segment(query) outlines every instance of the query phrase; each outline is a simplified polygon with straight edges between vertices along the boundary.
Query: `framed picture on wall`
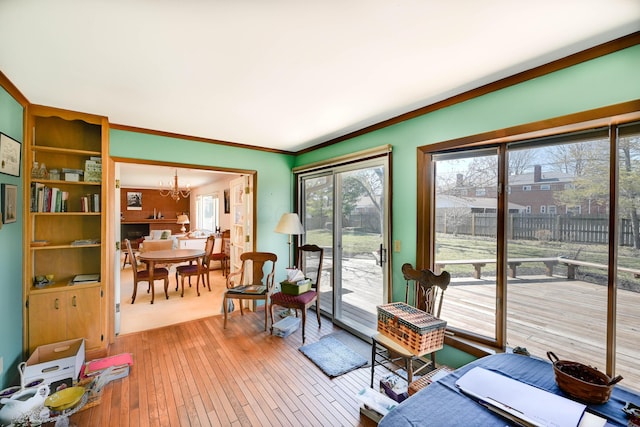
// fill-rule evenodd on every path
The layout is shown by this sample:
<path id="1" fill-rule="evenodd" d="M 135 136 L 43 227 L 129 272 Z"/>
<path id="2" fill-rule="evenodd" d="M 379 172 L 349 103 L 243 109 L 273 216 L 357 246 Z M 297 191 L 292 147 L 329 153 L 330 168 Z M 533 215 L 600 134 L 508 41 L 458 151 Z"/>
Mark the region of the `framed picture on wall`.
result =
<path id="1" fill-rule="evenodd" d="M 230 212 L 230 191 L 229 189 L 225 189 L 224 192 L 224 212 L 225 214 L 229 214 Z"/>
<path id="2" fill-rule="evenodd" d="M 17 218 L 17 186 L 9 184 L 2 184 L 1 194 L 2 212 L 2 219 L 4 224 L 16 222 Z"/>
<path id="3" fill-rule="evenodd" d="M 21 148 L 21 144 L 17 141 L 2 133 L 0 133 L 0 173 L 16 176 L 20 176 Z"/>
<path id="4" fill-rule="evenodd" d="M 127 192 L 127 210 L 142 210 L 142 192 Z"/>

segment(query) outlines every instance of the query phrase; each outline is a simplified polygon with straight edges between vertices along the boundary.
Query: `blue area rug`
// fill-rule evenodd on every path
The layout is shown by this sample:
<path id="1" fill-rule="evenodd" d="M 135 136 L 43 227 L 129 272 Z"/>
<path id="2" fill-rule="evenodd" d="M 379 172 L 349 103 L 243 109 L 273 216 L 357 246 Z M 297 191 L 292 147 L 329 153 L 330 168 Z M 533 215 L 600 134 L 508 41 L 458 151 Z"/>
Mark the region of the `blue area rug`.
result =
<path id="1" fill-rule="evenodd" d="M 330 377 L 336 377 L 367 364 L 368 360 L 350 348 L 334 337 L 327 336 L 314 343 L 303 346 L 299 348 L 302 353 L 321 369 L 324 373 Z"/>

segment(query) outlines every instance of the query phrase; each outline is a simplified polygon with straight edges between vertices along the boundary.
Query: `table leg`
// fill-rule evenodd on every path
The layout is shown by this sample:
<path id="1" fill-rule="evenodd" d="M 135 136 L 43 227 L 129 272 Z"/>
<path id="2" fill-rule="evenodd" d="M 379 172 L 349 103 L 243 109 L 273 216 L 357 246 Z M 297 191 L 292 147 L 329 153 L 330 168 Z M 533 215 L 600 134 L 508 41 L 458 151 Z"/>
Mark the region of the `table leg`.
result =
<path id="1" fill-rule="evenodd" d="M 154 275 L 155 263 L 153 260 L 149 260 L 148 262 L 149 276 L 149 284 L 151 288 L 151 304 L 155 303 L 154 302 L 155 287 L 154 286 Z"/>

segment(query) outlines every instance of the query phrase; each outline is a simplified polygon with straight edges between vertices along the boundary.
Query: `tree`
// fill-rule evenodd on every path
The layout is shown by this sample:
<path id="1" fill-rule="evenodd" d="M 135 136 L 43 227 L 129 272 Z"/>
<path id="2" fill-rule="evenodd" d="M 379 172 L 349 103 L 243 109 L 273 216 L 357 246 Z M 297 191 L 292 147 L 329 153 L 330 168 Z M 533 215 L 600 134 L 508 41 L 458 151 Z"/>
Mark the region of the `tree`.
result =
<path id="1" fill-rule="evenodd" d="M 591 207 L 595 206 L 607 209 L 609 205 L 610 193 L 610 182 L 609 141 L 605 139 L 597 142 L 591 141 L 580 144 L 570 144 L 574 147 L 566 147 L 566 150 L 554 149 L 556 155 L 563 152 L 574 153 L 577 157 L 573 160 L 568 159 L 561 165 L 566 170 L 575 172 L 574 188 L 557 193 L 556 199 L 560 204 L 584 206 L 587 202 Z M 638 213 L 640 206 L 640 137 L 635 135 L 630 137 L 620 137 L 618 143 L 618 205 L 620 218 L 629 220 L 631 224 L 632 238 L 632 244 L 635 249 L 640 249 L 640 221 Z"/>
<path id="2" fill-rule="evenodd" d="M 308 219 L 305 223 L 307 229 L 325 228 L 326 224 L 332 222 L 333 218 L 333 181 L 331 177 L 325 176 L 321 177 L 308 179 L 304 181 L 305 205 L 305 213 Z"/>
<path id="3" fill-rule="evenodd" d="M 622 216 L 630 219 L 633 239 L 633 247 L 640 250 L 640 221 L 638 213 L 640 209 L 640 136 L 633 136 L 635 137 L 619 138 L 619 175 L 618 179 L 619 187 L 619 206 Z"/>
<path id="4" fill-rule="evenodd" d="M 358 203 L 363 197 L 369 200 L 377 214 L 380 230 L 382 230 L 383 212 L 382 208 L 384 184 L 384 170 L 381 166 L 353 171 L 345 174 L 342 183 L 342 213 L 344 218 L 350 217 Z"/>

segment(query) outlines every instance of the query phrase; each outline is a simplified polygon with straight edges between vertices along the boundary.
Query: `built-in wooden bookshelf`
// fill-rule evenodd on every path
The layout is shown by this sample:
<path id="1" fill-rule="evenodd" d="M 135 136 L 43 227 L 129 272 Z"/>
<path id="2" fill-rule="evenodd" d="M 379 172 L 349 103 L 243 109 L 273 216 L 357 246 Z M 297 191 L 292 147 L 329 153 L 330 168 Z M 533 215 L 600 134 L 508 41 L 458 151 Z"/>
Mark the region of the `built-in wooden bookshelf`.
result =
<path id="1" fill-rule="evenodd" d="M 27 108 L 24 159 L 24 192 L 25 244 L 23 278 L 25 333 L 25 347 L 29 353 L 40 345 L 76 338 L 85 338 L 86 350 L 105 348 L 105 288 L 109 275 L 106 228 L 106 171 L 101 171 L 102 159 L 108 155 L 108 120 L 104 117 L 30 104 Z M 73 277 L 80 274 L 100 274 L 100 281 L 91 283 L 72 284 Z M 47 173 L 30 173 L 35 162 L 46 165 Z"/>

